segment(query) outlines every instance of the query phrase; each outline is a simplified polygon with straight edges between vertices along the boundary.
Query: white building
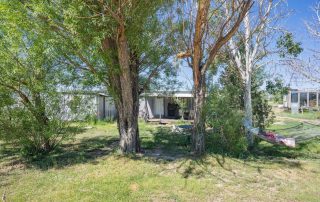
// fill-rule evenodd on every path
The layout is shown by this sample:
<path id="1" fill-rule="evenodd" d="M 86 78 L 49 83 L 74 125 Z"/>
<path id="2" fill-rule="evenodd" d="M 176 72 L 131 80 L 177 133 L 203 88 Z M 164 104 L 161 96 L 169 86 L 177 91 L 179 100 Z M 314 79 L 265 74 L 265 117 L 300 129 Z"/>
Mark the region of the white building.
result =
<path id="1" fill-rule="evenodd" d="M 319 107 L 319 98 L 320 90 L 311 89 L 301 90 L 295 89 L 291 89 L 288 94 L 284 96 L 284 107 L 289 108 L 296 107 L 301 108 L 318 109 Z"/>
<path id="2" fill-rule="evenodd" d="M 142 118 L 146 117 L 149 119 L 158 118 L 162 118 L 175 119 L 183 117 L 185 119 L 193 119 L 193 96 L 191 91 L 179 91 L 177 92 L 165 92 L 145 93 L 140 96 L 139 107 L 139 116 Z M 116 119 L 117 113 L 114 103 L 112 99 L 108 94 L 101 92 L 63 92 L 63 98 L 61 103 L 63 107 L 63 119 L 68 120 L 75 120 L 73 119 L 84 120 L 88 116 L 96 116 L 99 120 L 108 119 Z M 71 104 L 77 101 L 77 105 L 76 110 L 72 110 Z"/>

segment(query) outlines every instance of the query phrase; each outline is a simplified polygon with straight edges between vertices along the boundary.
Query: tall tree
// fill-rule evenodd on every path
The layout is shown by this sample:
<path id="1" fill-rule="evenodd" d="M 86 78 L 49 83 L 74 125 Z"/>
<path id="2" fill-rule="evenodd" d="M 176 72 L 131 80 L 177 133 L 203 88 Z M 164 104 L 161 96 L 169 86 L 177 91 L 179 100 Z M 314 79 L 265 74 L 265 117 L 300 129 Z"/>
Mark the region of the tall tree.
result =
<path id="1" fill-rule="evenodd" d="M 52 105 L 57 104 L 60 100 L 55 96 L 56 90 L 64 75 L 60 67 L 63 67 L 58 62 L 58 56 L 55 50 L 51 48 L 53 42 L 49 40 L 51 35 L 50 31 L 39 27 L 34 18 L 20 2 L 6 1 L 0 3 L 0 20 L 1 24 L 0 31 L 0 70 L 1 74 L 0 81 L 0 88 L 2 93 L 0 95 L 0 134 L 1 138 L 17 143 L 18 145 L 28 149 L 28 152 L 36 153 L 47 152 L 51 151 L 64 136 L 60 126 L 64 124 L 58 119 L 57 115 L 59 110 L 55 109 L 56 112 L 52 113 Z"/>
<path id="2" fill-rule="evenodd" d="M 258 63 L 266 56 L 267 52 L 266 47 L 267 49 L 268 42 L 267 38 L 271 35 L 271 31 L 270 26 L 274 19 L 274 16 L 271 15 L 271 11 L 278 5 L 280 1 L 276 2 L 272 0 L 258 0 L 254 7 L 253 12 L 248 13 L 244 18 L 244 24 L 239 28 L 238 33 L 231 38 L 228 44 L 233 64 L 237 67 L 240 73 L 244 85 L 244 105 L 245 117 L 244 124 L 246 131 L 247 139 L 249 147 L 253 147 L 253 136 L 250 132 L 250 130 L 253 126 L 253 120 L 252 97 L 251 93 L 252 87 L 252 77 L 254 72 L 258 69 L 264 65 Z M 228 11 L 226 10 L 229 16 Z"/>
<path id="3" fill-rule="evenodd" d="M 118 114 L 118 125 L 120 137 L 120 147 L 123 153 L 140 152 L 140 147 L 138 121 L 139 95 L 151 83 L 153 78 L 160 74 L 160 72 L 168 67 L 167 59 L 170 55 L 170 51 L 165 47 L 165 34 L 162 33 L 162 26 L 158 16 L 162 16 L 160 10 L 167 1 L 131 0 L 84 1 L 76 0 L 72 1 L 60 0 L 52 2 L 44 2 L 40 4 L 36 1 L 29 5 L 33 13 L 43 20 L 43 22 L 59 35 L 60 46 L 61 52 L 64 56 L 65 61 L 75 68 L 83 70 L 78 74 L 82 74 L 84 78 L 94 78 L 102 85 L 106 86 L 115 103 Z"/>
<path id="4" fill-rule="evenodd" d="M 234 0 L 218 1 L 204 0 L 195 1 L 191 0 L 182 2 L 183 12 L 181 13 L 185 16 L 180 17 L 183 31 L 180 32 L 181 46 L 184 52 L 178 54 L 178 57 L 182 58 L 186 58 L 187 62 L 192 69 L 193 73 L 194 89 L 194 117 L 192 141 L 192 146 L 194 153 L 199 155 L 204 153 L 205 149 L 205 115 L 203 110 L 205 102 L 206 88 L 206 75 L 207 71 L 213 63 L 222 46 L 225 45 L 236 32 L 246 14 L 253 4 L 252 0 Z M 230 15 L 225 15 L 223 10 L 221 8 L 224 4 Z"/>

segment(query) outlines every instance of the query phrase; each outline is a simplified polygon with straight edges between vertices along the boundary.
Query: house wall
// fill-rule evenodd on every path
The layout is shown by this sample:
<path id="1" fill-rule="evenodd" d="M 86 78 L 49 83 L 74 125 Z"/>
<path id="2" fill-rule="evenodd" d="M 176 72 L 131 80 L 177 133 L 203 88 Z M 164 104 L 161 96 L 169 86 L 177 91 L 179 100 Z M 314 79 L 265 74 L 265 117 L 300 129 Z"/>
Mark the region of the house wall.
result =
<path id="1" fill-rule="evenodd" d="M 175 103 L 175 102 L 174 98 L 170 97 L 149 97 L 140 100 L 140 108 L 139 113 L 140 117 L 143 117 L 143 115 L 147 110 L 148 112 L 149 118 L 160 118 L 160 112 L 162 118 L 175 118 L 173 117 L 169 117 L 168 110 L 168 104 L 171 103 Z M 178 99 L 183 99 L 186 101 L 187 105 L 187 110 L 185 110 L 191 113 L 189 114 L 192 114 L 193 108 L 193 98 L 188 97 L 186 98 L 180 98 Z M 179 116 L 183 116 L 183 114 L 181 114 L 177 113 L 177 117 Z M 145 108 L 148 107 L 148 109 Z"/>
<path id="2" fill-rule="evenodd" d="M 62 120 L 84 120 L 89 116 L 95 116 L 97 115 L 98 107 L 98 99 L 96 95 L 78 94 L 64 94 L 61 96 L 60 107 L 59 116 L 60 116 Z"/>
<path id="3" fill-rule="evenodd" d="M 115 105 L 111 97 L 110 97 L 103 95 L 97 95 L 98 99 L 98 108 L 97 115 L 98 119 L 102 120 L 105 119 L 112 120 L 116 118 L 117 117 L 117 113 Z"/>
<path id="4" fill-rule="evenodd" d="M 96 116 L 99 120 L 106 119 L 116 119 L 117 116 L 117 112 L 112 98 L 102 94 L 83 94 L 79 95 L 69 94 L 64 94 L 64 98 L 61 105 L 64 109 L 64 119 L 69 120 L 83 120 L 89 116 Z M 141 97 L 139 101 L 139 117 L 144 118 L 147 113 L 149 119 L 156 118 L 160 118 L 160 113 L 162 118 L 175 118 L 168 116 L 168 103 L 174 103 L 176 98 L 168 97 Z M 71 108 L 69 107 L 70 103 L 75 97 L 80 97 L 81 102 L 77 109 L 77 112 L 72 112 Z M 187 102 L 187 109 L 190 113 L 189 118 L 192 118 L 193 104 L 193 98 L 191 97 L 178 98 L 183 99 Z M 182 116 L 184 114 L 176 114 Z"/>

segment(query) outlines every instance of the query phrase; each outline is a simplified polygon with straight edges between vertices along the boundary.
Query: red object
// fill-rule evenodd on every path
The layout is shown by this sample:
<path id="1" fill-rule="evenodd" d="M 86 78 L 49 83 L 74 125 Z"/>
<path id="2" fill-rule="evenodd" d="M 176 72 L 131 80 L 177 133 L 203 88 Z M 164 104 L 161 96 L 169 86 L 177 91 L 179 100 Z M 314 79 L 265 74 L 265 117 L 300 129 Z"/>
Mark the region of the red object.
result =
<path id="1" fill-rule="evenodd" d="M 272 132 L 265 132 L 264 136 L 265 136 L 269 139 L 275 140 L 276 138 L 276 134 Z"/>

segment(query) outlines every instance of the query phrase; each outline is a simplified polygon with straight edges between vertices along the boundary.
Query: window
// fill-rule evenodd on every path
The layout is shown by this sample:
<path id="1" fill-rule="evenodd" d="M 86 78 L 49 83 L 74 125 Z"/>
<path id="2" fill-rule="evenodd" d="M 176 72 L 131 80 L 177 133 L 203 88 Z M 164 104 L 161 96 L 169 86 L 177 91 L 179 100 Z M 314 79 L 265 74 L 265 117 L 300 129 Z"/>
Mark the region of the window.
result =
<path id="1" fill-rule="evenodd" d="M 296 92 L 291 92 L 291 103 L 298 103 L 298 93 Z"/>
<path id="2" fill-rule="evenodd" d="M 307 93 L 305 92 L 301 93 L 300 94 L 300 107 L 307 107 Z"/>
<path id="3" fill-rule="evenodd" d="M 317 94 L 314 92 L 310 92 L 309 95 L 309 107 L 316 107 L 317 103 Z"/>

